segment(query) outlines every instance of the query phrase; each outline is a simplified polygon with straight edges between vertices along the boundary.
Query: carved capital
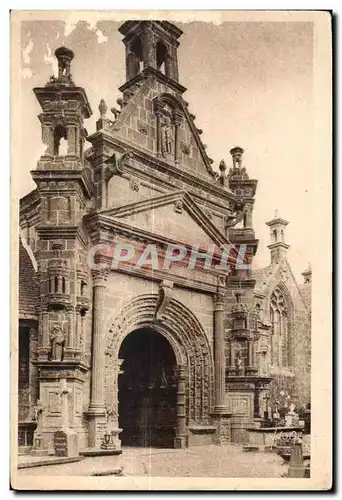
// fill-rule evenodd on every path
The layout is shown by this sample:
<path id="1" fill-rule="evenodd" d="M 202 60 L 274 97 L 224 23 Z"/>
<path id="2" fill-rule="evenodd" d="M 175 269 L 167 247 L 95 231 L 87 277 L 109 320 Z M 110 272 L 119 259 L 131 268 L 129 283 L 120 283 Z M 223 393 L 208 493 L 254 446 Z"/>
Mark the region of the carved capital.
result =
<path id="1" fill-rule="evenodd" d="M 106 269 L 92 270 L 93 286 L 93 287 L 100 286 L 106 286 L 105 282 L 106 282 L 110 269 L 108 268 L 104 268 Z"/>
<path id="2" fill-rule="evenodd" d="M 221 290 L 217 292 L 214 297 L 214 306 L 215 310 L 222 309 L 224 304 L 225 296 L 225 295 L 224 291 Z"/>

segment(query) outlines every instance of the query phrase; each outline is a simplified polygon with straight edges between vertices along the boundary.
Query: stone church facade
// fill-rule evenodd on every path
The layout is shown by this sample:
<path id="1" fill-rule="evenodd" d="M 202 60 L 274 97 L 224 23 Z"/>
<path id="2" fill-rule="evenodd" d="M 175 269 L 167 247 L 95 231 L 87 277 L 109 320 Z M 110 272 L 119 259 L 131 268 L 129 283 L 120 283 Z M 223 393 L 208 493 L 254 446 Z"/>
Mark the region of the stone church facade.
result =
<path id="1" fill-rule="evenodd" d="M 300 329 L 301 342 L 310 341 L 308 309 L 285 261 L 276 258 L 265 282 L 252 275 L 251 266 L 257 247 L 252 218 L 257 181 L 250 178 L 242 163 L 243 149 L 233 147 L 231 169 L 221 160 L 218 174 L 214 170 L 184 95 L 185 89 L 179 82 L 177 54 L 181 29 L 166 21 L 127 21 L 119 28 L 126 51 L 126 81 L 119 89 L 122 95 L 109 118 L 107 104 L 101 99 L 95 133 L 88 134 L 83 123 L 93 114 L 84 89 L 73 82 L 71 71 L 73 52 L 65 47 L 57 49 L 58 75 L 34 91 L 41 107 L 42 139 L 46 149 L 32 174 L 37 188 L 20 200 L 19 333 L 19 445 L 43 454 L 50 448 L 55 432 L 66 427 L 77 439 L 78 450 L 95 454 L 106 448 L 120 449 L 121 444 L 183 447 L 200 444 L 246 441 L 246 429 L 262 416 L 264 402 L 276 365 L 269 362 L 282 354 L 274 354 L 278 340 L 270 343 L 270 332 L 279 339 L 279 314 L 288 313 L 287 335 L 294 348 L 281 358 L 299 370 L 292 375 L 301 377 L 301 366 L 295 365 L 306 348 L 295 346 L 297 320 L 306 326 Z M 165 261 L 171 247 L 185 247 L 187 258 L 157 267 L 121 257 L 120 265 L 113 266 L 113 256 L 118 248 L 146 255 L 146 247 L 155 249 L 157 261 Z M 286 245 L 274 242 L 271 252 L 280 254 Z M 302 383 L 309 394 L 309 368 Z M 209 246 L 213 265 L 205 266 Z M 239 262 L 239 248 L 243 248 L 243 263 Z M 224 259 L 230 267 L 220 265 Z"/>

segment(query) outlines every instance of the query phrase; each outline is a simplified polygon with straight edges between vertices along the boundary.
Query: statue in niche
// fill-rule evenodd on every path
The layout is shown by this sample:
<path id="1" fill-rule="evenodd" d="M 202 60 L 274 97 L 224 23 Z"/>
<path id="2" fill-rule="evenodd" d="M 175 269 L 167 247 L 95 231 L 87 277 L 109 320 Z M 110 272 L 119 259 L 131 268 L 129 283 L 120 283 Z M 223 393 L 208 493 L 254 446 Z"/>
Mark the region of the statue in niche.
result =
<path id="1" fill-rule="evenodd" d="M 161 126 L 161 142 L 162 154 L 165 156 L 172 154 L 173 140 L 173 131 L 170 118 L 171 117 L 165 116 L 162 121 Z"/>
<path id="2" fill-rule="evenodd" d="M 242 356 L 241 349 L 239 349 L 236 354 L 235 359 L 236 375 L 238 376 L 242 376 L 243 374 L 243 361 Z"/>
<path id="3" fill-rule="evenodd" d="M 65 339 L 64 333 L 59 325 L 55 325 L 50 335 L 51 351 L 51 358 L 52 360 L 61 361 L 63 356 L 64 345 Z"/>

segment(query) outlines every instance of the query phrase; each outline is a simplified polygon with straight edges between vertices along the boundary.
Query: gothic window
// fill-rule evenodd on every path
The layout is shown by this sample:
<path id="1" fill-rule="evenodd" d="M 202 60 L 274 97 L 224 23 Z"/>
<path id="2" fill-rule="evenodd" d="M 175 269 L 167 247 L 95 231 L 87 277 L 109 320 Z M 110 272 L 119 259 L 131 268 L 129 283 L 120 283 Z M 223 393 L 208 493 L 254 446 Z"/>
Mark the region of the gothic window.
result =
<path id="1" fill-rule="evenodd" d="M 271 346 L 271 364 L 276 367 L 288 367 L 290 364 L 289 354 L 290 350 L 288 318 L 288 309 L 283 293 L 277 287 L 271 295 L 270 308 L 271 336 L 270 348 Z"/>
<path id="2" fill-rule="evenodd" d="M 273 230 L 273 243 L 277 243 L 277 231 L 275 230 Z"/>

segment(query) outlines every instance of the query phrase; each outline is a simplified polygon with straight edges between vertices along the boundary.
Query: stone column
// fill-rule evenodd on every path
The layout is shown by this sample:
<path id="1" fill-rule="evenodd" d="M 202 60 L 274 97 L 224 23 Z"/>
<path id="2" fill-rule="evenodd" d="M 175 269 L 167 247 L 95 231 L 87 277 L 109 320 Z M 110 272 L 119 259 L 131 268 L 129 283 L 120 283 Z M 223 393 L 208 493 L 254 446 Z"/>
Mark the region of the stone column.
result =
<path id="1" fill-rule="evenodd" d="M 102 274 L 97 274 L 94 276 L 93 291 L 93 326 L 92 359 L 92 373 L 91 394 L 89 410 L 95 411 L 100 410 L 102 414 L 105 408 L 104 401 L 104 366 L 105 362 L 104 345 L 104 295 L 106 287 L 105 282 L 105 276 Z"/>
<path id="2" fill-rule="evenodd" d="M 168 78 L 173 79 L 174 79 L 174 66 L 172 56 L 169 54 L 166 55 L 165 64 L 165 74 Z"/>
<path id="3" fill-rule="evenodd" d="M 46 309 L 42 309 L 42 311 L 40 317 L 39 327 L 40 333 L 41 334 L 39 340 L 39 359 L 43 361 L 48 359 L 48 356 L 50 348 L 49 332 L 48 317 L 48 313 Z"/>
<path id="4" fill-rule="evenodd" d="M 175 448 L 185 448 L 187 445 L 186 415 L 185 412 L 185 367 L 181 365 L 176 367 L 177 391 L 177 425 L 175 441 Z"/>
<path id="5" fill-rule="evenodd" d="M 175 163 L 179 165 L 180 149 L 180 144 L 179 129 L 181 124 L 182 116 L 180 113 L 175 112 L 173 120 L 175 128 L 175 146 L 174 155 Z"/>
<path id="6" fill-rule="evenodd" d="M 30 366 L 29 373 L 30 395 L 30 409 L 37 405 L 39 385 L 38 375 L 38 371 L 36 366 L 33 362 L 37 360 L 37 353 L 38 339 L 37 332 L 36 328 L 31 327 L 29 331 L 29 354 Z"/>
<path id="7" fill-rule="evenodd" d="M 82 327 L 81 320 L 81 315 L 80 310 L 78 307 L 76 310 L 76 319 L 75 323 L 76 327 L 76 335 L 75 342 L 76 350 L 80 350 L 81 344 L 81 325 Z"/>
<path id="8" fill-rule="evenodd" d="M 76 129 L 75 125 L 69 125 L 67 128 L 67 133 L 68 147 L 67 154 L 73 156 L 77 155 L 76 154 Z"/>
<path id="9" fill-rule="evenodd" d="M 105 379 L 105 348 L 104 341 L 105 337 L 104 326 L 104 310 L 105 274 L 100 272 L 93 273 L 93 327 L 92 350 L 92 365 L 90 403 L 88 409 L 88 415 L 90 419 L 89 434 L 89 446 L 97 448 L 100 446 L 106 426 L 105 409 Z"/>
<path id="10" fill-rule="evenodd" d="M 234 342 L 230 341 L 230 365 L 228 369 L 229 374 L 230 376 L 234 376 L 235 374 L 235 366 L 233 343 Z"/>
<path id="11" fill-rule="evenodd" d="M 160 156 L 162 155 L 162 147 L 161 128 L 161 113 L 157 106 L 155 110 L 156 121 L 157 139 L 157 155 Z"/>
<path id="12" fill-rule="evenodd" d="M 253 209 L 253 204 L 251 203 L 246 203 L 246 207 L 245 222 L 245 228 L 252 229 L 253 227 L 253 221 L 252 217 Z"/>
<path id="13" fill-rule="evenodd" d="M 224 293 L 221 291 L 216 294 L 214 305 L 214 351 L 215 373 L 215 403 L 214 412 L 217 413 L 226 412 L 226 407 L 224 403 L 225 399 L 225 370 L 226 366 L 225 357 L 225 345 L 224 332 L 223 315 Z"/>
<path id="14" fill-rule="evenodd" d="M 253 342 L 251 338 L 249 341 L 248 339 L 248 364 L 249 368 L 252 368 L 253 366 Z"/>
<path id="15" fill-rule="evenodd" d="M 143 33 L 142 41 L 143 43 L 143 58 L 144 68 L 150 66 L 156 69 L 156 45 L 154 41 L 154 36 L 151 27 L 147 25 Z"/>
<path id="16" fill-rule="evenodd" d="M 75 347 L 75 341 L 74 322 L 74 311 L 72 307 L 68 308 L 68 348 L 70 349 L 74 349 Z"/>

